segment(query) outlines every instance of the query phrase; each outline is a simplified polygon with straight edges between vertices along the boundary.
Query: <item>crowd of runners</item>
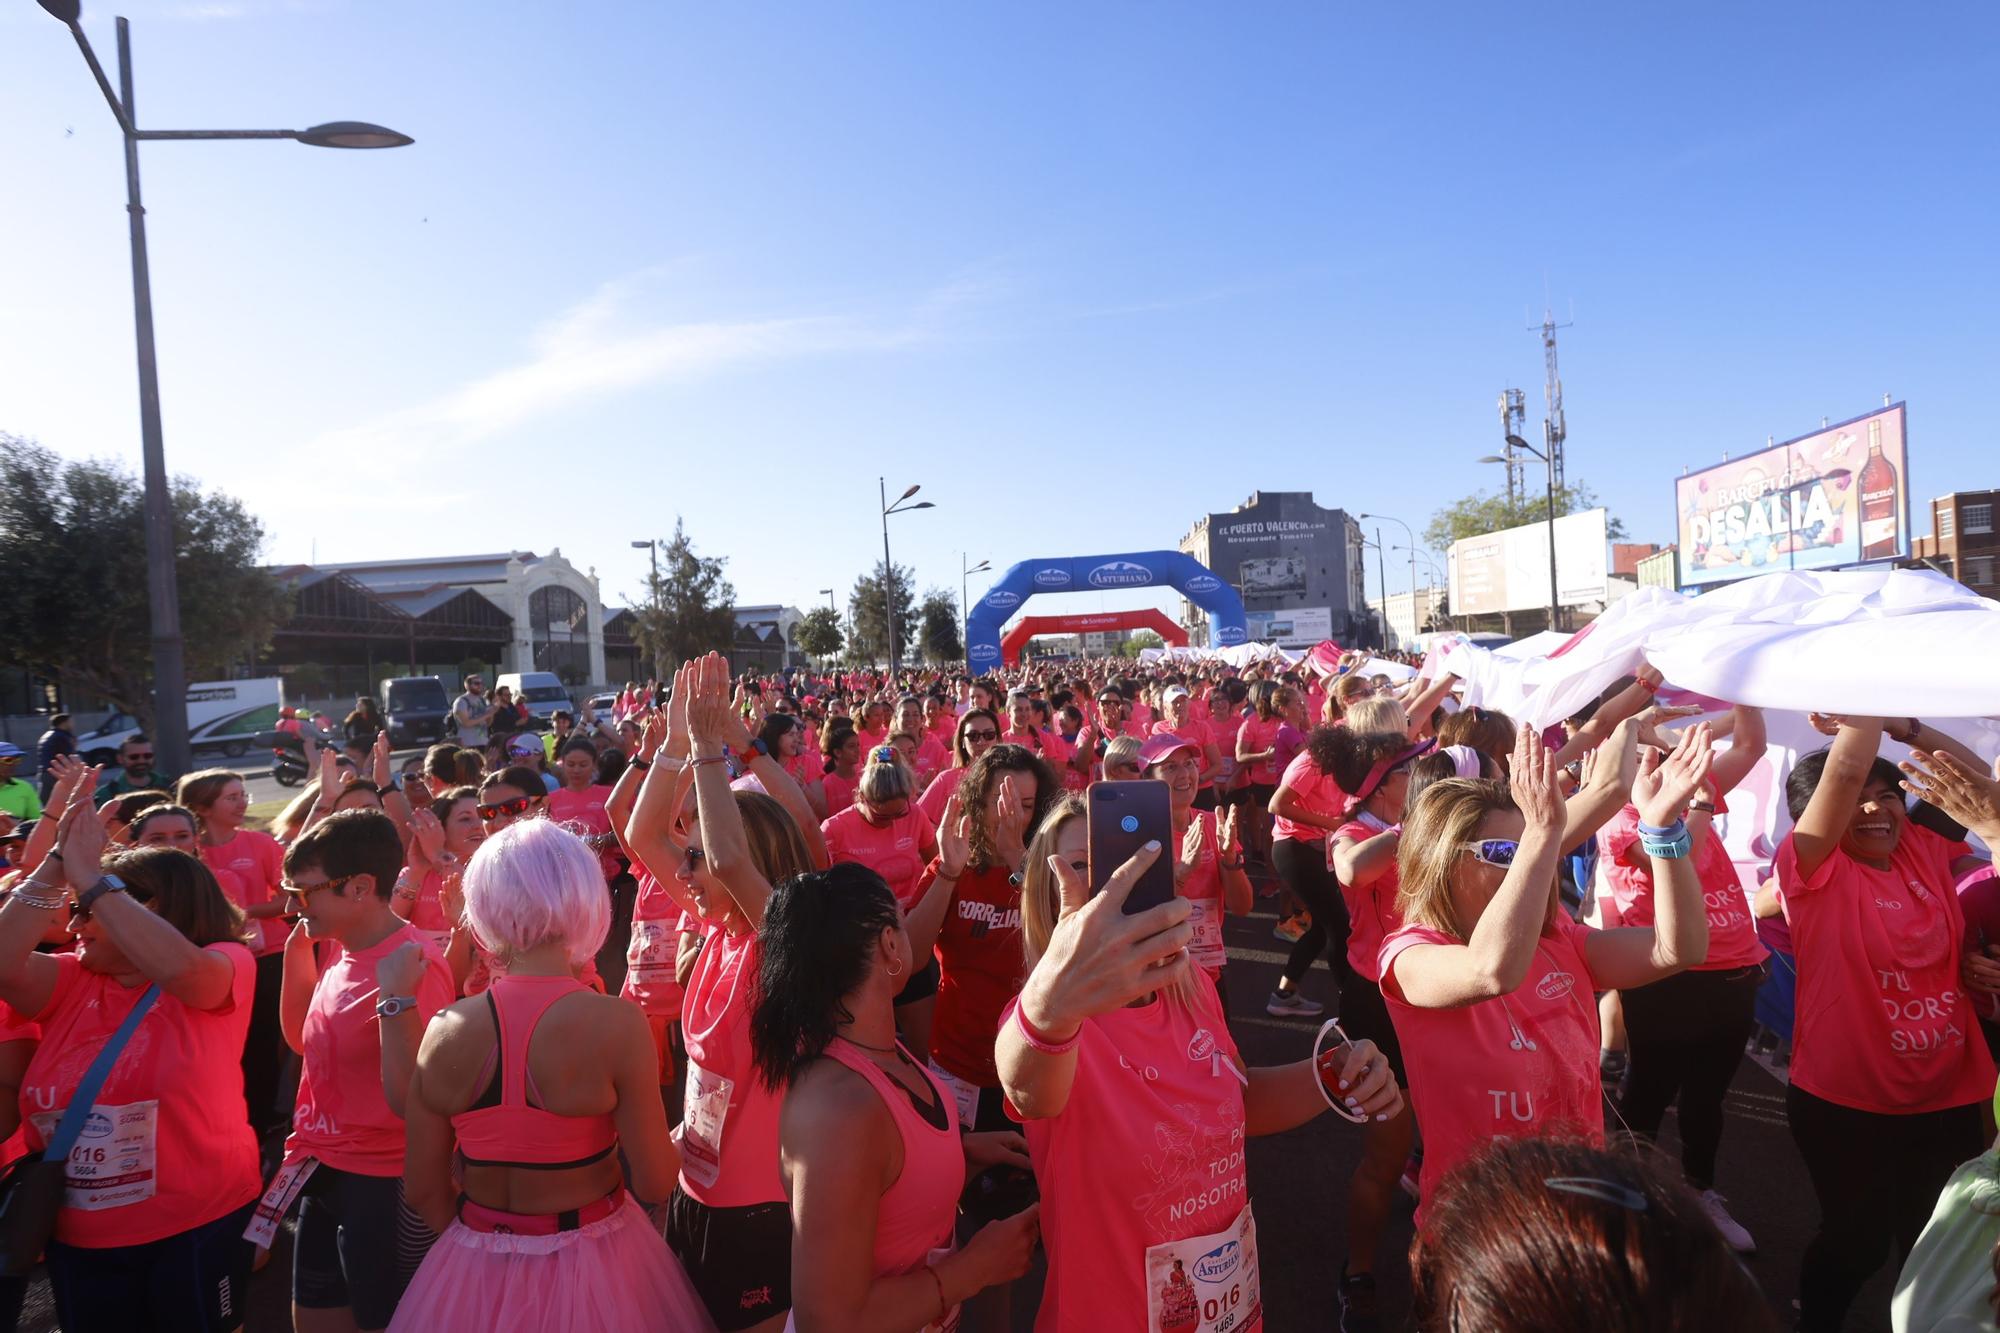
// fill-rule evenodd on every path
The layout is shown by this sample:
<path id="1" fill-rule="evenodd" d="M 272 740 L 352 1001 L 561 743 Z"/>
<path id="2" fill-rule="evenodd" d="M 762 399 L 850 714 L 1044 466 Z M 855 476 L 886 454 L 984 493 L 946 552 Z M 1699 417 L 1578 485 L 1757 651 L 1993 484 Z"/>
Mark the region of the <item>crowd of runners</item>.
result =
<path id="1" fill-rule="evenodd" d="M 2000 990 L 2000 884 L 1974 845 L 2000 846 L 2000 781 L 1981 756 L 1918 717 L 1813 716 L 1829 743 L 1779 774 L 1792 825 L 1757 883 L 1743 878 L 1716 825 L 1768 746 L 1759 709 L 1662 706 L 1648 667 L 1545 733 L 1465 700 L 1453 675 L 1392 672 L 1358 652 L 1323 665 L 1073 661 L 974 675 L 927 669 L 735 677 L 716 655 L 624 692 L 612 716 L 558 714 L 548 733 L 472 679 L 454 707 L 455 738 L 398 766 L 373 710 L 359 706 L 270 830 L 251 828 L 241 773 L 153 774 L 143 740 L 119 774 L 51 753 L 36 801 L 0 814 L 0 1130 L 10 1171 L 0 1193 L 0 1325 L 10 1326 L 38 1261 L 69 1333 L 238 1328 L 250 1275 L 288 1226 L 296 1330 L 1006 1330 L 1032 1308 L 1037 1329 L 1226 1333 L 1265 1327 L 1258 1221 L 1324 1235 L 1344 1333 L 1400 1326 L 1377 1307 L 1377 1272 L 1406 1264 L 1418 1330 L 1772 1329 L 1793 1298 L 1799 1329 L 1840 1330 L 1872 1273 L 1899 1264 L 1898 1330 L 1992 1327 L 2000 1255 L 1993 1111 Z M 1816 1195 L 1817 1227 L 1791 1291 L 1766 1294 L 1738 1259 L 1757 1243 L 1729 1212 L 1716 1171 L 1724 1104 L 1774 974 L 1792 987 L 1790 1130 Z M 1308 1125 L 1358 1141 L 1360 1165 L 1318 1217 L 1258 1218 L 1244 1140 Z M 1167 824 L 1127 859 L 1093 865 L 1091 787 L 1104 781 L 1163 783 Z M 1275 895 L 1289 954 L 1275 992 L 1232 985 L 1222 925 Z M 1229 1022 L 1251 1012 L 1297 1022 L 1292 1063 L 1250 1067 Z M 1401 1194 L 1416 1196 L 1416 1239 L 1406 1255 L 1384 1243 Z M 1135 911 L 1127 898 L 1165 860 L 1173 891 Z M 1673 1107 L 1678 1156 L 1651 1145 Z"/>

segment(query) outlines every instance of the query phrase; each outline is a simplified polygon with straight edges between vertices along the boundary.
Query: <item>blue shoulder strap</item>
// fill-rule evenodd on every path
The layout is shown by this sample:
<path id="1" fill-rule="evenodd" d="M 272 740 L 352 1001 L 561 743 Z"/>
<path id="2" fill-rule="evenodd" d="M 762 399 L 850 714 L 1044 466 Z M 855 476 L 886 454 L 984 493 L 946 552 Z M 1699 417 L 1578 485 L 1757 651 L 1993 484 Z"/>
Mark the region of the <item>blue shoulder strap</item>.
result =
<path id="1" fill-rule="evenodd" d="M 44 1153 L 44 1161 L 60 1162 L 66 1160 L 119 1055 L 140 1022 L 159 997 L 159 987 L 155 984 L 148 987 L 85 1073 Z"/>

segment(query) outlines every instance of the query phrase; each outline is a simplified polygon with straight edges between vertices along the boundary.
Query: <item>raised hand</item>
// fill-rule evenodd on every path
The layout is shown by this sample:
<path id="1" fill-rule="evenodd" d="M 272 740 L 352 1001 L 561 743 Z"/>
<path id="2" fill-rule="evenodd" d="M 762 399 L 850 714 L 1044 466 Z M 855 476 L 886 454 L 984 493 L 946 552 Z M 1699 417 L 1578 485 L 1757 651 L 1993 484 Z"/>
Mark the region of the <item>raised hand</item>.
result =
<path id="1" fill-rule="evenodd" d="M 92 886 L 102 875 L 102 863 L 107 843 L 105 830 L 86 800 L 72 804 L 62 818 L 58 828 L 57 845 L 49 858 L 57 860 L 73 893 L 80 894 Z"/>
<path id="2" fill-rule="evenodd" d="M 410 822 L 416 847 L 426 861 L 436 864 L 445 847 L 446 834 L 441 821 L 428 807 L 416 806 L 412 811 Z"/>
<path id="3" fill-rule="evenodd" d="M 2000 781 L 1979 772 L 1948 752 L 1912 750 L 1909 758 L 1898 766 L 1906 776 L 1902 788 L 1938 809 L 1991 843 L 2000 831 Z"/>
<path id="4" fill-rule="evenodd" d="M 1634 781 L 1633 799 L 1643 822 L 1658 827 L 1667 827 L 1682 818 L 1689 803 L 1702 788 L 1713 762 L 1710 728 L 1705 722 L 1685 729 L 1673 751 L 1662 759 L 1657 750 L 1648 750 L 1646 760 Z"/>
<path id="5" fill-rule="evenodd" d="M 391 756 L 391 742 L 386 728 L 378 733 L 371 749 L 371 778 L 382 791 L 387 792 L 392 785 Z"/>
<path id="6" fill-rule="evenodd" d="M 1190 875 L 1199 864 L 1204 842 L 1203 828 L 1200 818 L 1191 820 L 1183 836 L 1174 868 L 1174 879 L 1177 887 Z"/>
<path id="7" fill-rule="evenodd" d="M 1523 725 L 1518 735 L 1511 762 L 1510 791 L 1525 820 L 1527 832 L 1558 839 L 1565 825 L 1566 811 L 1553 754 L 1546 749 L 1531 726 Z"/>
<path id="8" fill-rule="evenodd" d="M 1193 933 L 1187 921 L 1192 905 L 1180 896 L 1137 914 L 1126 916 L 1122 906 L 1140 875 L 1163 853 L 1159 844 L 1152 841 L 1117 869 L 1101 893 L 1091 896 L 1084 874 L 1061 857 L 1051 855 L 1047 862 L 1060 887 L 1061 913 L 1047 948 L 1022 989 L 1023 1012 L 1036 1029 L 1060 1041 L 1075 1032 L 1086 1019 L 1115 1010 L 1178 981 L 1191 964 L 1185 948 Z"/>
<path id="9" fill-rule="evenodd" d="M 691 754 L 692 739 L 689 718 L 696 664 L 690 660 L 677 668 L 667 709 L 667 737 L 664 748 L 670 757 L 684 760 Z"/>
<path id="10" fill-rule="evenodd" d="M 1025 848 L 1032 814 L 1030 803 L 1023 800 L 1013 774 L 1002 776 L 993 800 L 994 804 L 991 814 L 995 844 L 1008 849 Z"/>
<path id="11" fill-rule="evenodd" d="M 1220 855 L 1225 862 L 1240 861 L 1242 850 L 1238 820 L 1239 805 L 1231 804 L 1218 818 L 1217 830 Z"/>
<path id="12" fill-rule="evenodd" d="M 965 812 L 961 796 L 955 791 L 948 800 L 937 831 L 941 876 L 955 878 L 963 872 L 970 855 L 970 816 Z"/>

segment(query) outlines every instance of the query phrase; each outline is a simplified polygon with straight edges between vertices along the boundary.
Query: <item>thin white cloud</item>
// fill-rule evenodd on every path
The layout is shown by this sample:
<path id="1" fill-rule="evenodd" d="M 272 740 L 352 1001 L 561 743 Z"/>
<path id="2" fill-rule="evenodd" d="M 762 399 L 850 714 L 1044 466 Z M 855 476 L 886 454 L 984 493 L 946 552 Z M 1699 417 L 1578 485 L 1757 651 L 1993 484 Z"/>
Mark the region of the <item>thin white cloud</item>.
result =
<path id="1" fill-rule="evenodd" d="M 328 451 L 394 449 L 401 458 L 416 452 L 444 451 L 487 439 L 585 402 L 648 386 L 704 379 L 741 367 L 788 358 L 883 351 L 935 340 L 953 315 L 975 301 L 993 298 L 994 285 L 957 279 L 916 302 L 909 314 L 894 320 L 873 321 L 845 315 L 807 314 L 756 319 L 650 323 L 635 320 L 630 312 L 647 280 L 663 272 L 655 268 L 611 281 L 534 332 L 529 358 L 452 388 L 429 400 L 328 432 L 308 445 L 315 457 Z"/>

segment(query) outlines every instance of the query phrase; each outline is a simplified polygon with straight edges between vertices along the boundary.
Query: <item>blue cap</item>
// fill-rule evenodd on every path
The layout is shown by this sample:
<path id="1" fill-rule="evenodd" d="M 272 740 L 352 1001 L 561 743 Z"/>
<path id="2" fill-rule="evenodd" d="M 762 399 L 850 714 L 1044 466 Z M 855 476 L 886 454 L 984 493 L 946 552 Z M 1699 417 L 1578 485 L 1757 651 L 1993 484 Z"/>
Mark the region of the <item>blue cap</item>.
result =
<path id="1" fill-rule="evenodd" d="M 0 741 L 0 759 L 22 757 L 25 753 L 18 746 L 8 742 Z"/>

